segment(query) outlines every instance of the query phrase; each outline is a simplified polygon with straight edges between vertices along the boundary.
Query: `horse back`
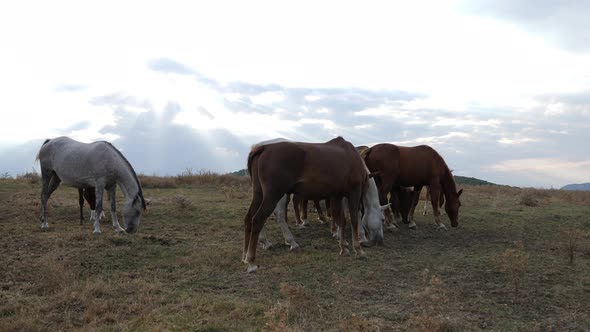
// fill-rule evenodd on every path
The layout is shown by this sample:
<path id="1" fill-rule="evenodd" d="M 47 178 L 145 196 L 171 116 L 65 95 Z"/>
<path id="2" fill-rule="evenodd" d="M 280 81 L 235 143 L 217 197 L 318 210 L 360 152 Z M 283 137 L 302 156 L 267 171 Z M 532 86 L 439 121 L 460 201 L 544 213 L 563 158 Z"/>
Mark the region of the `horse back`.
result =
<path id="1" fill-rule="evenodd" d="M 47 172 L 55 172 L 65 185 L 79 186 L 94 185 L 94 179 L 101 177 L 113 177 L 115 170 L 118 166 L 118 157 L 109 145 L 105 142 L 82 143 L 71 139 L 67 137 L 60 137 L 52 139 L 41 147 L 39 157 L 42 173 Z"/>
<path id="2" fill-rule="evenodd" d="M 366 172 L 359 155 L 350 143 L 338 138 L 324 143 L 282 142 L 264 146 L 264 150 L 260 152 L 256 161 L 257 173 L 261 181 L 281 186 L 287 192 L 302 194 L 310 198 L 317 197 L 324 198 L 327 190 L 331 194 L 346 194 L 352 187 L 362 185 L 365 180 Z"/>

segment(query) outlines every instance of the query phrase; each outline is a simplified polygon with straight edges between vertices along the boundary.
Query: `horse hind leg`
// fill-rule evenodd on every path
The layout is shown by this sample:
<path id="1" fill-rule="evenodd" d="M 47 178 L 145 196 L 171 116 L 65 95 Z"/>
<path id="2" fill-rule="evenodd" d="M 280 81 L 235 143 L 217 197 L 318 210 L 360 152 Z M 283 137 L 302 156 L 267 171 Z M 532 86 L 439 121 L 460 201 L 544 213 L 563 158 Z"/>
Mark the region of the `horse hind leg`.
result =
<path id="1" fill-rule="evenodd" d="M 264 226 L 266 220 L 274 210 L 282 195 L 264 195 L 260 206 L 252 218 L 251 228 L 246 259 L 248 265 L 247 272 L 249 273 L 256 272 L 258 267 L 255 263 L 257 245 L 260 232 Z"/>
<path id="2" fill-rule="evenodd" d="M 51 195 L 60 184 L 61 180 L 55 173 L 51 172 L 47 173 L 48 172 L 42 172 L 42 181 L 41 204 L 42 209 L 41 214 L 41 228 L 45 230 L 48 229 L 49 226 L 46 220 L 46 216 L 47 202 Z"/>
<path id="3" fill-rule="evenodd" d="M 295 240 L 295 239 L 288 226 L 287 219 L 287 210 L 289 199 L 288 195 L 284 195 L 281 199 L 277 205 L 277 207 L 274 212 L 276 216 L 276 221 L 281 230 L 286 244 L 290 246 L 290 250 L 294 250 L 299 248 L 299 244 Z"/>
<path id="4" fill-rule="evenodd" d="M 361 193 L 354 193 L 348 200 L 348 206 L 351 224 L 352 232 L 352 242 L 356 257 L 366 259 L 366 254 L 363 250 L 360 244 L 359 235 L 359 213 L 360 201 Z"/>
<path id="5" fill-rule="evenodd" d="M 244 263 L 248 263 L 247 258 L 248 249 L 251 236 L 252 224 L 252 218 L 254 214 L 259 208 L 262 201 L 262 193 L 258 191 L 253 191 L 252 201 L 248 210 L 244 218 L 244 243 L 242 255 L 242 260 Z"/>

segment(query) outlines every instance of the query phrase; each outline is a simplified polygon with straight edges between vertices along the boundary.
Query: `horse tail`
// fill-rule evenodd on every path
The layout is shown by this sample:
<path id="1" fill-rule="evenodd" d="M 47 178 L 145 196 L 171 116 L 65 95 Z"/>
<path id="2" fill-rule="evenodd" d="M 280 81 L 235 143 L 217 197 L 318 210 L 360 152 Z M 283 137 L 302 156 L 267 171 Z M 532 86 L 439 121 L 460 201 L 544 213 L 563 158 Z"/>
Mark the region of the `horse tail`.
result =
<path id="1" fill-rule="evenodd" d="M 248 156 L 247 163 L 247 167 L 249 176 L 252 181 L 252 164 L 254 157 L 260 154 L 264 149 L 265 145 L 259 145 L 252 148 Z"/>
<path id="2" fill-rule="evenodd" d="M 370 154 L 372 150 L 372 147 L 364 149 L 360 153 L 361 157 L 365 163 L 367 162 Z"/>
<path id="3" fill-rule="evenodd" d="M 50 139 L 46 139 L 42 145 L 39 151 L 36 156 L 35 161 L 41 160 L 40 159 L 40 151 L 43 146 L 50 141 Z"/>

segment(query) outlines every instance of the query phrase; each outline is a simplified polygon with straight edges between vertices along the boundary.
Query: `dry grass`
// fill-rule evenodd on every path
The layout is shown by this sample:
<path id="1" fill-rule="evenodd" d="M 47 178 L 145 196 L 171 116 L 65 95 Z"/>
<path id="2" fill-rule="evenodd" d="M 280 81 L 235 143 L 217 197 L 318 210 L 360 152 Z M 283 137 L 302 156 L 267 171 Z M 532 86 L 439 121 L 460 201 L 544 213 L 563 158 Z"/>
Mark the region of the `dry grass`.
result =
<path id="1" fill-rule="evenodd" d="M 333 240 L 327 226 L 316 224 L 304 229 L 291 228 L 301 248 L 297 253 L 280 245 L 269 251 L 259 250 L 257 259 L 260 269 L 255 275 L 246 274 L 241 258 L 244 215 L 249 205 L 249 199 L 227 199 L 221 190 L 223 185 L 247 190 L 249 181 L 218 185 L 216 176 L 206 176 L 213 183 L 179 184 L 173 176 L 177 188 L 145 188 L 145 196 L 152 199 L 149 213 L 142 217 L 139 234 L 124 237 L 105 226 L 101 235 L 95 236 L 89 223 L 78 225 L 77 190 L 61 186 L 50 199 L 48 207 L 49 231 L 39 230 L 39 184 L 31 184 L 27 179 L 13 180 L 0 179 L 0 266 L 7 267 L 0 270 L 0 331 L 60 330 L 109 331 L 168 330 L 215 331 L 221 330 L 340 331 L 391 331 L 429 329 L 442 331 L 487 329 L 492 331 L 581 330 L 590 325 L 590 316 L 587 312 L 587 289 L 590 284 L 590 257 L 585 246 L 590 232 L 586 194 L 546 190 L 538 197 L 543 208 L 527 208 L 519 204 L 523 189 L 499 187 L 463 187 L 460 227 L 442 233 L 431 227 L 433 217 L 416 214 L 417 230 L 385 234 L 385 247 L 367 248 L 368 261 L 338 256 L 338 243 Z M 559 230 L 578 230 L 575 265 L 567 265 Z M 269 237 L 276 243 L 283 241 L 277 224 L 270 220 L 266 225 Z M 516 302 L 512 275 L 521 276 Z M 512 243 L 516 237 L 526 244 L 526 252 Z M 524 274 L 509 268 L 527 265 Z M 190 203 L 181 209 L 177 196 Z"/>

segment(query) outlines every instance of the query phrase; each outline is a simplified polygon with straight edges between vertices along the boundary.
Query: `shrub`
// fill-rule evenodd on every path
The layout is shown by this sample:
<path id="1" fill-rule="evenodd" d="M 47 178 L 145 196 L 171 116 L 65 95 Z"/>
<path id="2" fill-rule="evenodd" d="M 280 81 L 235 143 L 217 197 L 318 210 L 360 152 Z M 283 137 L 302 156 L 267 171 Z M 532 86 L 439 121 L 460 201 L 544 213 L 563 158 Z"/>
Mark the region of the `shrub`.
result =
<path id="1" fill-rule="evenodd" d="M 511 283 L 515 298 L 518 298 L 519 292 L 522 286 L 526 273 L 529 255 L 525 252 L 522 241 L 514 241 L 514 248 L 507 249 L 495 259 L 499 268 L 507 277 L 509 284 Z"/>

